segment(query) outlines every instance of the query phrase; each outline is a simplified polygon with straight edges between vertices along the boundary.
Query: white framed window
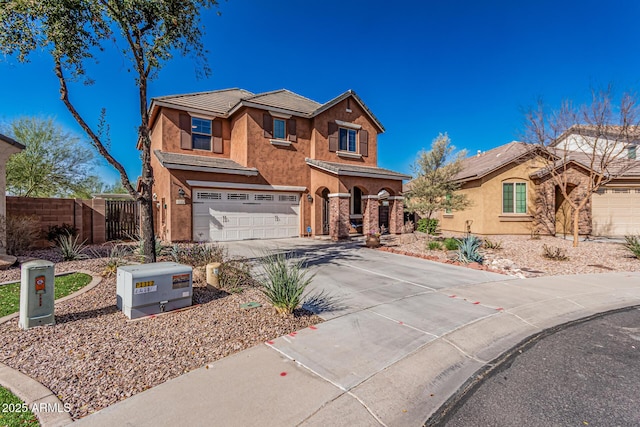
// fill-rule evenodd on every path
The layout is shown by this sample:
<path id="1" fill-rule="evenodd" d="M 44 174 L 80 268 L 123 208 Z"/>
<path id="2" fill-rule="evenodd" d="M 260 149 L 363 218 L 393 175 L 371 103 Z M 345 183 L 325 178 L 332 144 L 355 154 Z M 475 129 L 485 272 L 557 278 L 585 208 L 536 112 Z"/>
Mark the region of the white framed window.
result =
<path id="1" fill-rule="evenodd" d="M 449 215 L 452 214 L 452 210 L 449 206 L 445 207 L 445 214 Z M 451 194 L 446 194 L 445 198 L 447 203 L 448 204 L 451 200 L 452 197 Z"/>
<path id="2" fill-rule="evenodd" d="M 637 145 L 629 145 L 627 148 L 627 155 L 628 159 L 635 160 L 637 159 Z"/>
<path id="3" fill-rule="evenodd" d="M 212 134 L 211 129 L 212 129 L 211 120 L 194 117 L 191 118 L 192 130 L 192 149 L 211 151 L 211 138 Z"/>
<path id="4" fill-rule="evenodd" d="M 353 152 L 354 154 L 356 151 L 356 139 L 357 131 L 353 129 L 349 129 L 340 127 L 339 130 L 339 145 L 338 149 L 341 151 Z"/>
<path id="5" fill-rule="evenodd" d="M 527 184 L 524 182 L 504 182 L 502 189 L 502 212 L 506 214 L 526 214 L 527 210 Z"/>
<path id="6" fill-rule="evenodd" d="M 283 119 L 274 118 L 273 121 L 273 137 L 276 139 L 285 139 L 286 137 L 286 121 Z"/>

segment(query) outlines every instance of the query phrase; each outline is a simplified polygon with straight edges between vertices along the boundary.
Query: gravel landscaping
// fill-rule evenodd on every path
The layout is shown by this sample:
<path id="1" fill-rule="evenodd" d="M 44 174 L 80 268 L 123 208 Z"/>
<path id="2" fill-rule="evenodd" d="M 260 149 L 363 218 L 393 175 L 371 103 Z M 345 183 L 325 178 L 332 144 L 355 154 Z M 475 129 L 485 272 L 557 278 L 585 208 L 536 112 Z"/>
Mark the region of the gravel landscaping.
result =
<path id="1" fill-rule="evenodd" d="M 640 260 L 634 257 L 619 243 L 606 242 L 601 240 L 581 241 L 577 248 L 573 248 L 571 240 L 566 240 L 560 237 L 542 236 L 538 239 L 531 239 L 530 236 L 499 235 L 486 237 L 493 242 L 501 242 L 502 249 L 482 249 L 485 259 L 484 265 L 490 269 L 519 277 L 532 277 L 556 275 L 602 273 L 617 271 L 640 271 Z M 444 262 L 457 257 L 455 251 L 431 250 L 426 249 L 426 239 L 423 235 L 416 237 L 403 235 L 386 240 L 384 245 L 393 251 L 432 258 Z M 566 251 L 568 259 L 563 261 L 551 260 L 543 256 L 543 245 L 560 248 Z"/>
<path id="2" fill-rule="evenodd" d="M 72 405 L 71 415 L 75 420 L 173 378 L 221 358 L 258 344 L 321 322 L 320 318 L 304 310 L 298 310 L 291 316 L 278 316 L 257 288 L 247 288 L 243 292 L 230 294 L 219 290 L 209 290 L 203 282 L 194 282 L 194 307 L 183 311 L 170 313 L 153 318 L 130 321 L 116 307 L 116 286 L 115 277 L 104 279 L 97 287 L 71 300 L 56 305 L 56 326 L 34 328 L 27 331 L 20 330 L 16 319 L 0 325 L 0 361 L 32 377 L 52 390 L 64 402 Z M 84 269 L 99 273 L 103 270 L 105 258 L 56 263 L 56 272 Z M 0 272 L 0 282 L 20 279 L 19 268 L 14 268 Z M 29 255 L 57 261 L 52 250 Z M 255 301 L 261 303 L 259 308 L 241 309 L 240 304 Z"/>

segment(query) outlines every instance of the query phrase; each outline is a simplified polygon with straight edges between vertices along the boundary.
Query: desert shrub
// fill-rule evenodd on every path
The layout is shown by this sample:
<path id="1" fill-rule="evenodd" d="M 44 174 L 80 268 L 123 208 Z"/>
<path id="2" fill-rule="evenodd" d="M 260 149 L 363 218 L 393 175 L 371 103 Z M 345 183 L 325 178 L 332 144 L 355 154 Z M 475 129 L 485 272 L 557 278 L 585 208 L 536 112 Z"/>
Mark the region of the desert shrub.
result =
<path id="1" fill-rule="evenodd" d="M 154 248 L 155 253 L 156 257 L 160 256 L 165 248 L 162 242 L 159 238 L 155 237 L 154 240 L 155 241 Z M 137 241 L 137 252 L 138 256 L 143 257 L 144 257 L 144 243 L 143 239 L 140 237 L 136 239 Z"/>
<path id="2" fill-rule="evenodd" d="M 482 244 L 482 240 L 477 237 L 473 235 L 468 236 L 459 240 L 458 251 L 458 258 L 460 262 L 468 263 L 475 262 L 481 264 L 484 260 L 483 256 L 478 252 Z"/>
<path id="3" fill-rule="evenodd" d="M 101 274 L 105 277 L 109 277 L 116 274 L 118 267 L 123 266 L 128 264 L 126 257 L 131 253 L 127 246 L 123 245 L 115 245 L 111 249 L 104 268 Z"/>
<path id="4" fill-rule="evenodd" d="M 70 224 L 63 223 L 62 225 L 57 225 L 49 226 L 46 235 L 47 240 L 51 242 L 56 243 L 61 237 L 68 236 L 76 236 L 78 233 L 78 229 Z"/>
<path id="5" fill-rule="evenodd" d="M 415 229 L 414 222 L 410 220 L 406 222 L 405 221 L 403 228 L 403 233 L 407 234 L 408 233 L 413 233 L 413 232 Z"/>
<path id="6" fill-rule="evenodd" d="M 261 290 L 279 314 L 286 315 L 291 314 L 300 304 L 302 295 L 305 289 L 313 280 L 314 274 L 309 274 L 309 270 L 304 268 L 304 260 L 294 260 L 282 253 L 265 255 L 261 260 L 263 272 L 258 278 L 258 282 L 261 286 Z"/>
<path id="7" fill-rule="evenodd" d="M 544 243 L 542 247 L 543 249 L 543 256 L 548 259 L 560 261 L 568 260 L 568 256 L 566 254 L 566 250 L 559 247 L 552 246 L 548 246 Z"/>
<path id="8" fill-rule="evenodd" d="M 640 259 L 640 236 L 638 235 L 629 235 L 625 236 L 625 242 L 623 245 L 626 249 L 630 251 L 635 257 Z"/>
<path id="9" fill-rule="evenodd" d="M 432 218 L 420 218 L 417 223 L 417 231 L 433 235 L 437 230 L 439 222 L 438 219 Z"/>
<path id="10" fill-rule="evenodd" d="M 532 229 L 530 235 L 531 240 L 539 240 L 540 238 L 540 233 L 538 230 Z"/>
<path id="11" fill-rule="evenodd" d="M 7 243 L 6 252 L 11 255 L 18 255 L 30 248 L 40 237 L 40 221 L 37 216 L 31 215 L 13 216 L 11 215 L 6 218 L 6 237 Z"/>
<path id="12" fill-rule="evenodd" d="M 215 244 L 196 243 L 183 245 L 174 244 L 170 250 L 170 255 L 174 261 L 178 263 L 190 265 L 194 267 L 203 267 L 210 263 L 216 262 L 223 263 L 227 255 L 227 254 L 224 248 Z"/>
<path id="13" fill-rule="evenodd" d="M 429 241 L 427 244 L 427 246 L 429 250 L 441 250 L 442 248 L 442 244 L 438 241 Z"/>
<path id="14" fill-rule="evenodd" d="M 251 268 L 248 262 L 243 259 L 230 259 L 232 260 L 227 260 L 222 263 L 219 270 L 219 281 L 221 289 L 231 292 L 239 292 L 244 288 L 248 286 L 252 286 L 254 283 L 251 273 Z"/>
<path id="15" fill-rule="evenodd" d="M 87 248 L 85 244 L 86 241 L 79 242 L 79 236 L 63 235 L 64 236 L 59 236 L 56 243 L 62 255 L 63 261 L 71 261 L 85 259 L 90 257 L 84 252 Z"/>
<path id="16" fill-rule="evenodd" d="M 452 250 L 457 250 L 459 246 L 459 242 L 457 239 L 453 238 L 446 238 L 443 242 L 443 244 L 446 249 L 447 250 L 451 251 Z"/>
<path id="17" fill-rule="evenodd" d="M 483 244 L 485 248 L 489 249 L 498 250 L 502 249 L 502 243 L 499 241 L 493 241 L 487 238 L 485 238 Z"/>

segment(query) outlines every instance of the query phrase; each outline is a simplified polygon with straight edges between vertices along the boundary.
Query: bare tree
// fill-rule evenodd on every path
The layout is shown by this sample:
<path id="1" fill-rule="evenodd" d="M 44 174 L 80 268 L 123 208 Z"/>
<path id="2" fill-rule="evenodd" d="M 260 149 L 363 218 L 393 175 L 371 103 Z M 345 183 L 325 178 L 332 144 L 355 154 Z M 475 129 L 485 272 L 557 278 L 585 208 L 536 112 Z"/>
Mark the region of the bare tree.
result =
<path id="1" fill-rule="evenodd" d="M 540 178 L 544 177 L 554 186 L 546 188 L 547 194 L 555 193 L 556 188 L 570 207 L 572 219 L 573 246 L 578 247 L 579 226 L 581 212 L 588 208 L 592 195 L 609 182 L 624 175 L 628 170 L 638 165 L 629 152 L 629 145 L 640 137 L 639 117 L 640 107 L 634 95 L 626 93 L 615 103 L 611 87 L 601 91 L 591 91 L 591 103 L 575 106 L 569 101 L 564 101 L 558 111 L 549 112 L 541 100 L 536 107 L 529 109 L 526 114 L 525 137 L 526 142 L 536 145 L 541 151 L 539 158 L 544 165 L 536 175 Z"/>

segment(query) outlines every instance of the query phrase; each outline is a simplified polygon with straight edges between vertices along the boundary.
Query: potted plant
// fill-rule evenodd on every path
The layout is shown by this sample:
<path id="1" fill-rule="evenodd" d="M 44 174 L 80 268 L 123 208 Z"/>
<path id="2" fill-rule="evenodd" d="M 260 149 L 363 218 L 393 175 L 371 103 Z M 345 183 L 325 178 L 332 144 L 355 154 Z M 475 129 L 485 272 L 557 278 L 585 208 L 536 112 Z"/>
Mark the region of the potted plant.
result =
<path id="1" fill-rule="evenodd" d="M 376 248 L 380 246 L 380 235 L 381 235 L 380 231 L 376 229 L 371 229 L 373 230 L 370 230 L 366 237 L 365 244 L 368 247 L 372 248 Z"/>

